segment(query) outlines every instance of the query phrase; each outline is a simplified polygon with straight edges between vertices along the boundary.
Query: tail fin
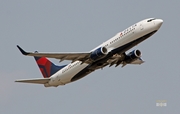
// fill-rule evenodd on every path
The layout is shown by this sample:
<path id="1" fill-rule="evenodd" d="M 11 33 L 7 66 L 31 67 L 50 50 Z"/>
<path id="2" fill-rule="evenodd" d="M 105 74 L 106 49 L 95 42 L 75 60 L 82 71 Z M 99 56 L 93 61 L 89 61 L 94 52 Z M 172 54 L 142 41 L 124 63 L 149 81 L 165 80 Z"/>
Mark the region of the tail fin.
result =
<path id="1" fill-rule="evenodd" d="M 59 66 L 58 66 L 54 64 L 45 57 L 34 57 L 39 68 L 44 78 L 47 78 L 51 76 L 55 73 L 67 65 Z"/>

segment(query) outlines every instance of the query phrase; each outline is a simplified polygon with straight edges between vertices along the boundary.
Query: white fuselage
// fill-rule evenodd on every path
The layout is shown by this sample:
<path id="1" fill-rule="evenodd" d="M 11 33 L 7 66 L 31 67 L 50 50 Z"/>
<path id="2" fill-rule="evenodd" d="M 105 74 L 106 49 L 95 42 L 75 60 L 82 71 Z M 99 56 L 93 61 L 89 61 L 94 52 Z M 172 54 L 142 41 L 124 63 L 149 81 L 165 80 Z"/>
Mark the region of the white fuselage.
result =
<path id="1" fill-rule="evenodd" d="M 113 37 L 108 40 L 92 50 L 90 52 L 95 50 L 100 47 L 106 47 L 108 51 L 109 52 L 117 48 L 125 45 L 128 44 L 128 43 L 138 39 L 139 38 L 146 35 L 151 32 L 156 31 L 159 29 L 163 22 L 163 20 L 159 19 L 152 19 L 152 21 L 147 21 L 151 19 L 145 19 L 129 27 L 123 31 L 118 33 Z M 80 61 L 76 61 L 72 63 L 70 63 L 66 66 L 54 74 L 50 77 L 51 79 L 48 84 L 45 84 L 45 86 L 53 86 L 64 85 L 71 82 L 71 79 L 78 73 L 89 65 L 90 64 L 85 63 L 81 64 L 83 63 Z"/>

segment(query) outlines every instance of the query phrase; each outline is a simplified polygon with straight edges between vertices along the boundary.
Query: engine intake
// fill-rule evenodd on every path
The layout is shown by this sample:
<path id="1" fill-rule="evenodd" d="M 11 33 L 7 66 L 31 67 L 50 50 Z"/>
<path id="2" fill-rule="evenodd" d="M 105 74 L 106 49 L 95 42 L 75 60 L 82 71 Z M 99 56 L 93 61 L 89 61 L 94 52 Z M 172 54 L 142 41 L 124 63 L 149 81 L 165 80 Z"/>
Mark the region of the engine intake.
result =
<path id="1" fill-rule="evenodd" d="M 124 61 L 127 63 L 130 63 L 141 57 L 141 53 L 140 50 L 133 50 L 133 51 L 127 54 Z"/>
<path id="2" fill-rule="evenodd" d="M 103 47 L 101 47 L 92 52 L 90 56 L 91 60 L 95 61 L 100 59 L 104 57 L 107 53 L 107 48 Z"/>

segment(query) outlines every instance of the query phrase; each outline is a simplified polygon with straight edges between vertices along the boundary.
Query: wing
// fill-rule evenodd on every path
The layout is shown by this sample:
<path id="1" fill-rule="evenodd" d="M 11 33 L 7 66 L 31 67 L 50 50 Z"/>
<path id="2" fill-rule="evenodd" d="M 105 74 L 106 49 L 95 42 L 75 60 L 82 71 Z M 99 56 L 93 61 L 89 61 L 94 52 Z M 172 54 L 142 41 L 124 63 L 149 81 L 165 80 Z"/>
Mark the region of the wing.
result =
<path id="1" fill-rule="evenodd" d="M 34 52 L 36 53 L 28 52 L 24 51 L 21 47 L 17 45 L 18 49 L 20 50 L 23 55 L 30 56 L 42 57 L 53 58 L 60 59 L 60 62 L 64 60 L 71 60 L 73 62 L 77 60 L 88 63 L 90 62 L 89 59 L 88 59 L 91 53 L 88 52 L 84 53 L 38 53 Z"/>
<path id="2" fill-rule="evenodd" d="M 35 78 L 33 79 L 26 79 L 16 80 L 15 82 L 29 83 L 40 84 L 45 84 L 49 82 L 50 78 Z"/>

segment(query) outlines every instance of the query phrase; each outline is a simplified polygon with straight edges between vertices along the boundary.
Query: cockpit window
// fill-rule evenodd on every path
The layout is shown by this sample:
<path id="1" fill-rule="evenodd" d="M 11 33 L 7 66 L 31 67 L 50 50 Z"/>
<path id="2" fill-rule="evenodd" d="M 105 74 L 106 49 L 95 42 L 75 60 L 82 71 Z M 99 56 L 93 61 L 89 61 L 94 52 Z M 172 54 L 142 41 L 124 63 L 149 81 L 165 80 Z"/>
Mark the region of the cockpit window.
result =
<path id="1" fill-rule="evenodd" d="M 147 21 L 147 22 L 151 22 L 151 21 L 156 19 L 153 18 L 148 20 Z"/>

